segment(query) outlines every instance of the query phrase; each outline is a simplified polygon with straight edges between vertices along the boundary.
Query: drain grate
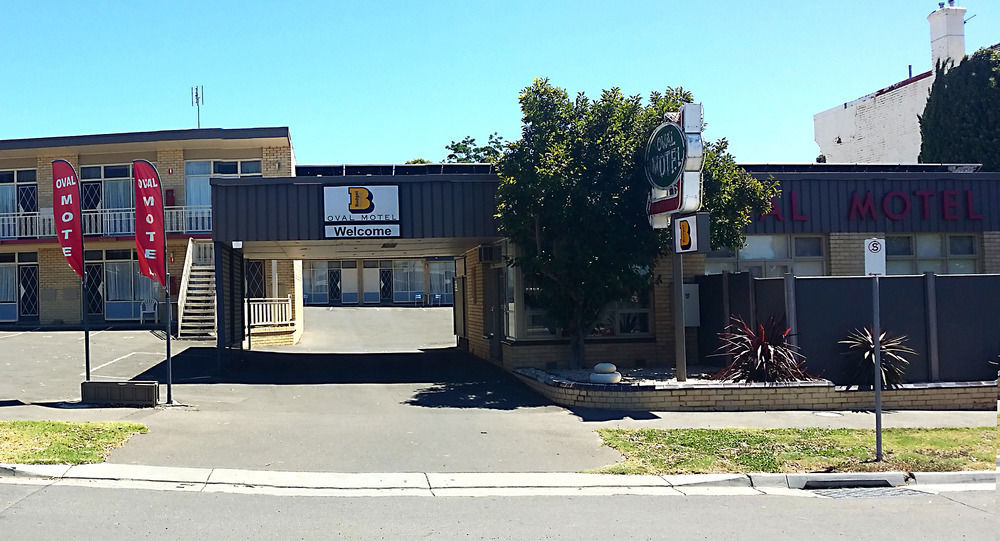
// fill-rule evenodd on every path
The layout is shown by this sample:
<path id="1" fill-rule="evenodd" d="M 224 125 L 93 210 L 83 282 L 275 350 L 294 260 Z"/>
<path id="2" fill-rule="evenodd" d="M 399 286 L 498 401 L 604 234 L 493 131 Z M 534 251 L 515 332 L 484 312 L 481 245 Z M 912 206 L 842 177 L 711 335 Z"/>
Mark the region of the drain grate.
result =
<path id="1" fill-rule="evenodd" d="M 852 498 L 875 498 L 909 496 L 926 496 L 927 493 L 907 488 L 897 487 L 869 487 L 867 488 L 850 488 L 828 489 L 818 489 L 810 490 L 810 492 L 821 496 L 837 499 Z"/>

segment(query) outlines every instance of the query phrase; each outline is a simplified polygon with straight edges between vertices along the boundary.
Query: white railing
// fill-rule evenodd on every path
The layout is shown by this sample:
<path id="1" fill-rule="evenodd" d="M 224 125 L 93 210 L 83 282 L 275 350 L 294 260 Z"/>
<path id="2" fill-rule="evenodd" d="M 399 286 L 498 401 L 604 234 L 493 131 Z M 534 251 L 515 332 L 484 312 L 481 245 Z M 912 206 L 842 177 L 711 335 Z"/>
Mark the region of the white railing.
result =
<path id="1" fill-rule="evenodd" d="M 177 294 L 177 313 L 178 335 L 181 332 L 184 313 L 184 309 L 186 301 L 189 278 L 191 271 L 193 246 L 196 239 L 191 238 L 189 240 L 186 252 L 184 266 L 182 274 L 179 292 Z"/>
<path id="2" fill-rule="evenodd" d="M 55 236 L 55 223 L 51 210 L 47 212 L 15 213 L 0 213 L 0 239 L 42 238 Z M 85 235 L 115 236 L 124 236 L 133 235 L 135 222 L 134 209 L 97 209 L 82 211 L 82 227 Z M 167 233 L 207 233 L 212 231 L 212 215 L 210 206 L 176 206 L 164 208 L 165 229 Z"/>
<path id="3" fill-rule="evenodd" d="M 244 318 L 248 329 L 264 327 L 290 326 L 294 324 L 292 316 L 292 299 L 290 295 L 286 298 L 249 298 L 245 300 Z"/>

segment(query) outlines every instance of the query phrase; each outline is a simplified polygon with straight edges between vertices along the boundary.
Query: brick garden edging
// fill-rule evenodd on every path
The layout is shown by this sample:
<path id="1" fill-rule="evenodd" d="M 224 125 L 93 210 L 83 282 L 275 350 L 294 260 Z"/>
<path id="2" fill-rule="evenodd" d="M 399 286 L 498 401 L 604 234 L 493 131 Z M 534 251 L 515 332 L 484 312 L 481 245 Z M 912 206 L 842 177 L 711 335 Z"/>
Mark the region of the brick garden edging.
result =
<path id="1" fill-rule="evenodd" d="M 762 411 L 785 410 L 864 410 L 875 408 L 873 391 L 846 390 L 826 380 L 785 383 L 748 383 L 698 382 L 645 385 L 621 384 L 596 384 L 571 381 L 534 368 L 515 368 L 512 373 L 521 381 L 556 404 L 569 407 L 585 407 L 605 409 L 654 411 Z M 883 407 L 890 410 L 995 410 L 997 401 L 997 381 L 992 381 L 905 384 L 902 389 L 882 391 Z"/>

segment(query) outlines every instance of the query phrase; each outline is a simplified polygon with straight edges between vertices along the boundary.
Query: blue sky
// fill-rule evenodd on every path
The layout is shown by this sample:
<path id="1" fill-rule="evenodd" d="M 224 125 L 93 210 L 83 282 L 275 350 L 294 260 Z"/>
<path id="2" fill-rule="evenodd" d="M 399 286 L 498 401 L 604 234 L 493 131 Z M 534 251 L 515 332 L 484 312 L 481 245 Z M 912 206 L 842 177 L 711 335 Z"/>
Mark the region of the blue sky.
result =
<path id="1" fill-rule="evenodd" d="M 518 137 L 521 123 L 516 94 L 536 77 L 548 77 L 557 86 L 594 96 L 613 85 L 639 95 L 670 86 L 683 86 L 705 105 L 708 138 L 728 137 L 738 162 L 810 162 L 818 153 L 812 133 L 812 115 L 906 78 L 909 63 L 916 74 L 931 68 L 927 16 L 938 2 L 922 0 L 818 0 L 634 2 L 536 0 L 495 2 L 306 2 L 211 1 L 131 2 L 8 2 L 0 35 L 5 85 L 0 85 L 0 139 L 195 127 L 195 111 L 190 104 L 190 85 L 204 85 L 203 127 L 289 126 L 299 164 L 396 163 L 420 156 L 437 162 L 445 156 L 444 145 L 470 134 L 484 141 L 494 130 L 509 139 Z M 966 44 L 968 52 L 1000 41 L 1000 3 L 995 0 L 959 0 L 967 11 Z"/>

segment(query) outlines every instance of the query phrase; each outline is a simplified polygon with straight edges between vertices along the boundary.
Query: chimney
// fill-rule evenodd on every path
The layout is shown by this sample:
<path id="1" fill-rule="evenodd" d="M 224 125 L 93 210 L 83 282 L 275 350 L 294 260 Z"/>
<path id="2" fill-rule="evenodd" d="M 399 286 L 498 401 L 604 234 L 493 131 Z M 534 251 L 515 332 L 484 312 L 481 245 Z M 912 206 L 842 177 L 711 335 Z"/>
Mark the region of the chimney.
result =
<path id="1" fill-rule="evenodd" d="M 930 26 L 930 30 L 932 61 L 932 69 L 934 69 L 939 61 L 943 63 L 950 58 L 956 65 L 961 62 L 965 54 L 964 19 L 966 8 L 955 6 L 954 0 L 948 0 L 947 5 L 943 2 L 939 2 L 939 8 L 927 16 Z"/>

